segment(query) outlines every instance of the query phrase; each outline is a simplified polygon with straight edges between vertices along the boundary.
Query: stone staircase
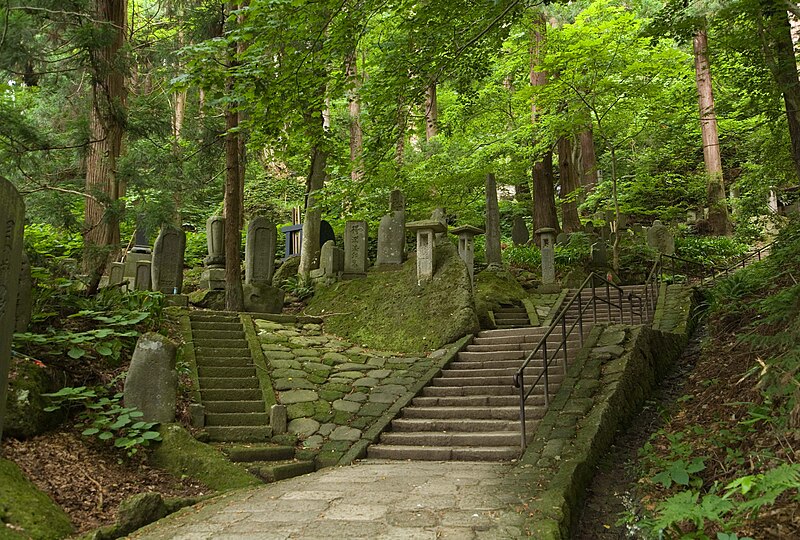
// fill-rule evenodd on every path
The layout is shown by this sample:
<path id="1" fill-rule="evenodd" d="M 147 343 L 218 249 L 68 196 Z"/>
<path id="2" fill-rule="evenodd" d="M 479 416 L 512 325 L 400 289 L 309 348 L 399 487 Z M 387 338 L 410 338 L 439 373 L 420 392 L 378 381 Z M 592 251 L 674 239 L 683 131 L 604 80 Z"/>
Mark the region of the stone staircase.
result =
<path id="1" fill-rule="evenodd" d="M 513 376 L 531 350 L 535 347 L 547 330 L 544 326 L 481 331 L 459 356 L 412 401 L 391 424 L 391 431 L 383 433 L 379 443 L 368 447 L 368 457 L 386 459 L 484 461 L 516 460 L 520 452 L 519 395 L 513 385 Z M 544 414 L 544 385 L 540 384 L 528 400 L 527 431 L 532 434 L 538 421 Z M 563 371 L 556 369 L 549 378 L 551 396 L 555 394 L 563 378 Z M 541 372 L 542 360 L 532 362 L 525 373 L 527 380 L 532 381 Z M 569 362 L 575 357 L 579 348 L 578 336 L 571 337 L 567 349 Z M 561 338 L 555 335 L 548 338 L 548 346 L 556 349 Z M 557 356 L 563 360 L 564 354 Z"/>
<path id="2" fill-rule="evenodd" d="M 497 329 L 505 329 L 527 327 L 531 325 L 527 311 L 523 306 L 515 304 L 501 304 L 500 308 L 494 311 L 493 314 Z"/>
<path id="3" fill-rule="evenodd" d="M 624 308 L 623 321 L 620 320 L 620 313 L 617 307 L 611 306 L 610 313 L 607 305 L 601 302 L 597 302 L 596 317 L 596 322 L 602 323 L 609 322 L 631 324 L 631 314 L 629 308 L 630 304 L 626 296 L 631 293 L 642 298 L 642 309 L 645 309 L 644 303 L 645 299 L 643 285 L 620 286 L 624 291 L 622 300 Z M 568 329 L 577 320 L 580 307 L 576 301 L 568 308 L 565 318 Z M 618 306 L 620 299 L 617 289 L 611 289 L 611 302 Z M 633 324 L 639 324 L 639 318 L 638 314 L 639 308 L 638 301 L 635 301 L 633 308 L 635 312 L 633 319 Z M 564 305 L 568 304 L 575 296 L 577 289 L 571 289 L 565 298 Z M 581 306 L 585 307 L 592 290 L 585 290 L 582 294 L 582 301 Z M 588 318 L 593 321 L 593 310 L 590 306 L 584 313 L 584 319 Z M 596 289 L 598 296 L 605 297 L 605 287 Z M 589 334 L 584 323 L 584 335 Z"/>
<path id="4" fill-rule="evenodd" d="M 205 428 L 212 441 L 267 441 L 272 434 L 254 363 L 239 315 L 231 312 L 195 311 L 189 314 L 202 403 L 205 408 Z"/>

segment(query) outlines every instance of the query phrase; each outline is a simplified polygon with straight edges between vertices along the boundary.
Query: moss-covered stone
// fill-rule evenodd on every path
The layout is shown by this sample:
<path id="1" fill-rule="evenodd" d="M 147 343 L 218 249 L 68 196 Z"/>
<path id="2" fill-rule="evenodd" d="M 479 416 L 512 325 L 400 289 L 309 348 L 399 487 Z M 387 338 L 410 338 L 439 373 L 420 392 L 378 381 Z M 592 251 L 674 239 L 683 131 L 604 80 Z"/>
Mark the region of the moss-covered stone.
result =
<path id="1" fill-rule="evenodd" d="M 46 540 L 63 538 L 74 532 L 69 518 L 63 510 L 59 507 L 44 493 L 37 489 L 35 485 L 27 479 L 15 463 L 0 458 L 0 537 L 12 540 L 22 539 Z"/>
<path id="2" fill-rule="evenodd" d="M 189 293 L 188 297 L 189 303 L 197 307 L 214 310 L 225 310 L 225 290 L 214 290 L 200 289 Z"/>
<path id="3" fill-rule="evenodd" d="M 326 319 L 326 330 L 357 343 L 380 349 L 404 352 L 417 352 L 438 348 L 478 329 L 478 322 L 471 293 L 468 274 L 454 247 L 448 243 L 436 248 L 436 271 L 432 280 L 421 288 L 417 285 L 415 260 L 412 258 L 397 269 L 371 269 L 366 278 L 346 281 L 318 290 L 308 305 L 307 311 L 312 314 L 331 314 Z"/>
<path id="4" fill-rule="evenodd" d="M 58 425 L 64 418 L 64 414 L 57 411 L 47 413 L 43 409 L 51 404 L 41 394 L 57 391 L 65 383 L 64 376 L 53 369 L 41 367 L 27 360 L 16 362 L 10 373 L 3 432 L 5 436 L 20 439 L 26 439 L 42 433 Z"/>
<path id="5" fill-rule="evenodd" d="M 278 269 L 273 276 L 272 284 L 276 287 L 282 287 L 286 279 L 297 274 L 298 272 L 300 261 L 300 256 L 288 258 Z"/>
<path id="6" fill-rule="evenodd" d="M 475 302 L 476 312 L 482 328 L 494 328 L 495 324 L 489 313 L 498 309 L 502 303 L 520 302 L 529 295 L 514 276 L 506 270 L 494 267 L 490 267 L 475 276 Z"/>
<path id="7" fill-rule="evenodd" d="M 151 462 L 156 466 L 164 469 L 179 477 L 184 475 L 202 482 L 213 490 L 222 491 L 260 484 L 258 479 L 230 462 L 219 450 L 196 440 L 181 426 L 171 424 L 160 427 L 162 442 L 156 446 L 151 456 Z"/>

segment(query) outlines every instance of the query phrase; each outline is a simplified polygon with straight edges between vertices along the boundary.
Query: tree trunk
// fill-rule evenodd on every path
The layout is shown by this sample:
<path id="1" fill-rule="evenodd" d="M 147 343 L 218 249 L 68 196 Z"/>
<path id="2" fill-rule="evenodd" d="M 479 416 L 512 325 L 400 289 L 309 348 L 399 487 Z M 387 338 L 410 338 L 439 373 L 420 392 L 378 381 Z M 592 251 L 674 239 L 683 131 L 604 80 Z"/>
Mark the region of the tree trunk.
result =
<path id="1" fill-rule="evenodd" d="M 242 189 L 240 137 L 237 130 L 239 123 L 239 115 L 233 105 L 228 105 L 225 112 L 226 128 L 225 140 L 226 172 L 224 200 L 225 232 L 224 237 L 225 254 L 226 310 L 231 311 L 243 311 L 243 293 L 241 277 L 241 226 L 242 204 L 241 193 Z M 230 53 L 231 68 L 236 66 L 235 55 L 237 46 L 232 46 Z M 233 92 L 234 82 L 230 76 L 226 85 L 229 95 Z M 232 1 L 229 5 L 229 10 L 235 10 L 238 5 Z"/>
<path id="2" fill-rule="evenodd" d="M 497 193 L 496 179 L 494 173 L 487 173 L 485 182 L 486 212 L 485 251 L 487 264 L 502 264 L 501 248 L 500 241 L 500 220 Z"/>
<path id="3" fill-rule="evenodd" d="M 712 233 L 716 235 L 728 235 L 731 231 L 721 161 L 717 123 L 715 112 L 712 81 L 708 56 L 707 31 L 703 28 L 697 30 L 694 36 L 693 45 L 695 60 L 695 69 L 702 137 L 703 151 L 707 181 L 707 204 L 709 208 L 709 222 Z"/>
<path id="4" fill-rule="evenodd" d="M 321 246 L 319 242 L 320 238 L 321 211 L 317 206 L 317 194 L 324 186 L 327 162 L 327 153 L 317 144 L 312 149 L 310 169 L 307 181 L 307 193 L 305 217 L 303 223 L 301 257 L 298 274 L 308 279 L 310 271 L 319 267 Z"/>
<path id="5" fill-rule="evenodd" d="M 566 137 L 561 137 L 558 141 L 559 167 L 561 191 L 561 196 L 562 224 L 564 232 L 570 233 L 575 232 L 581 229 L 581 225 L 577 208 L 578 204 L 576 192 L 580 186 L 577 169 L 573 160 L 573 146 L 570 138 Z"/>
<path id="6" fill-rule="evenodd" d="M 534 231 L 544 227 L 559 229 L 555 200 L 555 195 L 553 179 L 552 149 L 548 149 L 541 160 L 533 164 L 532 171 L 532 184 Z M 532 28 L 533 36 L 530 53 L 530 84 L 534 87 L 547 85 L 547 74 L 536 69 L 544 56 L 547 23 L 543 12 L 539 11 L 535 14 Z M 539 111 L 534 92 L 531 104 L 531 119 L 534 127 L 538 121 Z M 535 234 L 535 239 L 538 245 L 539 236 Z"/>
<path id="7" fill-rule="evenodd" d="M 428 86 L 426 90 L 425 117 L 426 131 L 426 141 L 429 141 L 437 135 L 438 110 L 437 101 L 437 89 L 436 82 L 431 82 Z"/>
<path id="8" fill-rule="evenodd" d="M 127 1 L 96 0 L 96 17 L 103 29 L 113 34 L 113 39 L 108 40 L 104 46 L 90 51 L 90 59 L 93 70 L 92 101 L 89 123 L 89 142 L 87 151 L 85 191 L 96 198 L 86 198 L 84 244 L 84 269 L 90 276 L 89 292 L 94 292 L 104 270 L 110 250 L 109 246 L 114 246 L 120 243 L 119 218 L 115 204 L 124 191 L 117 176 L 117 160 L 121 154 L 124 129 L 126 96 L 125 77 L 119 59 L 120 51 L 124 44 L 127 15 Z"/>
<path id="9" fill-rule="evenodd" d="M 789 20 L 786 5 L 780 0 L 759 0 L 761 15 L 759 26 L 766 62 L 778 87 L 782 91 L 791 144 L 791 153 L 798 179 L 800 179 L 800 78 L 798 78 L 797 63 L 794 51 Z"/>
<path id="10" fill-rule="evenodd" d="M 581 184 L 584 188 L 585 193 L 588 194 L 592 192 L 598 180 L 598 175 L 595 148 L 592 128 L 590 126 L 579 134 L 580 144 L 580 156 Z"/>
<path id="11" fill-rule="evenodd" d="M 552 150 L 548 150 L 541 161 L 537 162 L 534 166 L 532 172 L 533 198 L 534 232 L 541 228 L 552 228 L 558 231 L 560 230 L 555 202 L 555 196 L 553 170 Z M 535 235 L 538 246 L 539 236 Z"/>
<path id="12" fill-rule="evenodd" d="M 359 182 L 364 176 L 362 155 L 363 153 L 363 133 L 360 121 L 360 117 L 361 107 L 360 103 L 359 90 L 361 83 L 358 73 L 357 64 L 357 54 L 354 48 L 346 60 L 346 73 L 348 81 L 348 89 L 347 93 L 349 116 L 350 151 L 351 169 L 351 179 L 355 182 Z"/>

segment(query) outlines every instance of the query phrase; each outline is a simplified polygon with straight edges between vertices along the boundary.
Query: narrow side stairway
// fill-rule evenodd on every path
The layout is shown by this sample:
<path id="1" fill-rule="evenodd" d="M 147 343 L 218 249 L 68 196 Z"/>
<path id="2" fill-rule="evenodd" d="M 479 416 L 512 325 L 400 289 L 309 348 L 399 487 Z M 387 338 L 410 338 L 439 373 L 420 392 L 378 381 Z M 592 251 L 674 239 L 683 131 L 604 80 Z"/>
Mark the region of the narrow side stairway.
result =
<path id="1" fill-rule="evenodd" d="M 530 320 L 526 309 L 521 304 L 501 304 L 500 308 L 493 312 L 495 323 L 497 329 L 503 329 L 527 327 L 531 326 Z"/>
<path id="2" fill-rule="evenodd" d="M 190 320 L 202 402 L 206 411 L 205 421 L 206 429 L 212 441 L 267 441 L 272 434 L 254 364 L 239 315 L 231 312 L 195 311 L 190 314 Z"/>

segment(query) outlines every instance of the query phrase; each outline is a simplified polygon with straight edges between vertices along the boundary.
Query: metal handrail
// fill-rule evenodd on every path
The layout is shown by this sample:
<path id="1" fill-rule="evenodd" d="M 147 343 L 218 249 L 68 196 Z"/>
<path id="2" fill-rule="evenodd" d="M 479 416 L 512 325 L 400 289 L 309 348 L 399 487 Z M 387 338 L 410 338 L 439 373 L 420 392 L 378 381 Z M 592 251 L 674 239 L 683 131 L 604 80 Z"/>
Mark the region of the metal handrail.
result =
<path id="1" fill-rule="evenodd" d="M 651 309 L 650 303 L 637 294 L 625 291 L 599 274 L 592 273 L 584 281 L 570 301 L 562 308 L 536 346 L 526 358 L 513 377 L 515 387 L 519 388 L 520 400 L 521 444 L 523 451 L 527 444 L 526 425 L 526 402 L 539 383 L 543 380 L 545 405 L 549 405 L 549 370 L 558 353 L 563 351 L 563 368 L 565 375 L 567 368 L 567 339 L 577 327 L 579 331 L 581 347 L 584 340 L 584 315 L 591 307 L 593 323 L 597 321 L 598 302 L 606 306 L 609 320 L 613 320 L 612 309 L 619 311 L 620 322 L 625 323 L 625 308 L 623 300 L 627 294 L 629 318 L 631 325 L 637 316 L 640 323 L 650 319 Z M 527 391 L 525 386 L 524 371 L 540 351 L 543 361 L 542 369 Z M 548 351 L 547 340 L 560 325 L 561 329 L 561 339 L 559 344 L 553 351 Z M 565 315 L 576 302 L 578 306 L 578 317 L 568 328 Z M 606 292 L 605 298 L 597 295 L 597 282 Z M 614 302 L 611 297 L 612 288 L 618 292 L 618 302 Z M 584 304 L 583 292 L 591 289 L 591 295 Z M 638 300 L 638 310 L 634 309 L 634 305 Z"/>
<path id="2" fill-rule="evenodd" d="M 773 241 L 749 253 L 733 264 L 713 273 L 711 277 L 712 283 L 716 278 L 724 276 L 727 277 L 731 272 L 737 269 L 747 267 L 747 262 L 754 258 L 757 258 L 759 263 L 762 259 L 762 254 L 771 250 L 775 243 L 775 241 Z"/>

